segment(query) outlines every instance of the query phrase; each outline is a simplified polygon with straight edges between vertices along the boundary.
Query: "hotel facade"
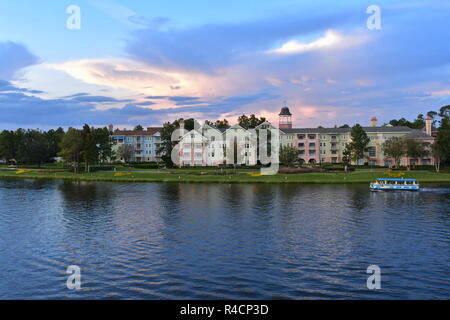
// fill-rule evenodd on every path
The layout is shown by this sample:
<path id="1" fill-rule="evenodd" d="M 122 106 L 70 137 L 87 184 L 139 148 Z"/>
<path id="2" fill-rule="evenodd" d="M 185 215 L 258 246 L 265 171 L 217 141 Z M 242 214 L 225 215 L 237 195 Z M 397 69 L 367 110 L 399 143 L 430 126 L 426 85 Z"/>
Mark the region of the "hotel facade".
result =
<path id="1" fill-rule="evenodd" d="M 117 153 L 119 146 L 123 144 L 131 145 L 133 151 L 130 160 L 132 162 L 160 162 L 160 156 L 158 152 L 161 142 L 161 127 L 149 127 L 145 130 L 114 130 L 112 123 L 108 126 L 111 133 L 111 140 L 113 145 L 112 149 Z M 122 161 L 124 159 L 118 159 Z"/>
<path id="2" fill-rule="evenodd" d="M 173 155 L 179 158 L 177 162 L 179 166 L 217 166 L 226 163 L 240 165 L 256 165 L 258 160 L 255 131 L 246 130 L 237 124 L 227 129 L 221 129 L 205 124 L 191 131 L 184 130 L 184 122 L 181 120 L 177 146 Z M 288 107 L 283 107 L 279 114 L 279 131 L 280 146 L 292 146 L 298 150 L 300 163 L 316 164 L 321 163 L 341 163 L 346 144 L 351 142 L 351 128 L 292 128 L 292 115 Z M 432 134 L 432 119 L 428 116 L 424 130 L 414 129 L 404 126 L 378 126 L 376 117 L 371 117 L 369 126 L 363 127 L 370 140 L 364 160 L 362 158 L 357 164 L 367 163 L 373 166 L 392 166 L 395 162 L 383 153 L 383 143 L 393 137 L 401 137 L 425 143 L 430 146 L 434 141 Z M 111 126 L 113 146 L 116 150 L 121 143 L 133 145 L 134 152 L 131 162 L 144 162 L 161 161 L 158 152 L 161 141 L 160 133 L 162 128 L 150 127 L 143 131 L 127 130 L 117 130 L 113 131 Z M 402 158 L 401 165 L 433 165 L 435 160 L 430 156 L 420 159 Z M 271 123 L 267 122 L 258 127 L 277 129 Z"/>

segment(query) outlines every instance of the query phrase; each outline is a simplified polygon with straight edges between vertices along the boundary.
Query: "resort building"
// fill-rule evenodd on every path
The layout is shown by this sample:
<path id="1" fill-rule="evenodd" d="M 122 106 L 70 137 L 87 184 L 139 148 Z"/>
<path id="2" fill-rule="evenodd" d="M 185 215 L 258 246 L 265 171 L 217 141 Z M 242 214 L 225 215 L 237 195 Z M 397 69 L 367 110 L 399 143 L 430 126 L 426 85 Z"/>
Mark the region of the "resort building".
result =
<path id="1" fill-rule="evenodd" d="M 303 163 L 337 163 L 342 162 L 343 152 L 347 143 L 351 143 L 351 128 L 292 128 L 292 124 L 290 120 L 291 114 L 287 107 L 283 107 L 279 115 L 279 128 L 286 136 L 290 136 L 292 141 L 292 145 L 298 149 L 299 153 L 299 161 Z M 362 128 L 370 139 L 365 159 L 361 159 L 358 164 L 364 164 L 366 161 L 369 165 L 378 166 L 391 166 L 395 162 L 384 154 L 382 146 L 385 141 L 392 137 L 401 137 L 431 144 L 434 142 L 434 138 L 431 134 L 431 124 L 432 120 L 429 116 L 426 120 L 425 130 L 414 129 L 404 126 L 400 126 L 394 127 L 389 125 L 383 126 L 378 126 L 376 117 L 372 117 L 370 121 L 370 126 Z M 423 159 L 411 159 L 404 157 L 401 161 L 401 165 L 429 165 L 434 164 L 433 160 L 430 156 Z"/>
<path id="2" fill-rule="evenodd" d="M 113 145 L 113 149 L 116 153 L 120 145 L 125 144 L 131 145 L 133 149 L 133 153 L 130 162 L 156 162 L 160 161 L 160 156 L 158 152 L 161 142 L 161 127 L 149 127 L 145 130 L 121 130 L 117 129 L 113 131 L 113 125 L 110 123 L 109 128 Z M 122 161 L 124 159 L 118 159 Z"/>
<path id="3" fill-rule="evenodd" d="M 250 143 L 257 137 L 250 131 L 246 130 L 239 125 L 235 125 L 227 129 L 220 128 L 205 124 L 196 129 L 186 132 L 184 128 L 184 121 L 180 121 L 180 136 L 178 146 L 179 166 L 218 166 L 224 164 L 249 165 L 257 165 L 257 155 L 255 143 Z"/>
<path id="4" fill-rule="evenodd" d="M 172 155 L 178 156 L 176 163 L 180 166 L 218 166 L 223 164 L 246 165 L 257 165 L 260 151 L 256 145 L 258 129 L 270 128 L 278 130 L 280 142 L 280 146 L 291 145 L 299 150 L 299 162 L 312 164 L 327 163 L 342 163 L 345 146 L 351 142 L 351 127 L 339 128 L 292 128 L 292 115 L 288 107 L 284 106 L 280 111 L 278 129 L 267 121 L 253 130 L 246 130 L 237 124 L 227 129 L 219 128 L 206 124 L 197 124 L 195 130 L 185 131 L 184 120 L 180 120 L 178 143 Z M 366 164 L 376 166 L 392 166 L 395 162 L 383 153 L 383 143 L 393 137 L 401 137 L 426 143 L 429 147 L 434 141 L 432 126 L 432 119 L 428 116 L 424 130 L 414 129 L 404 126 L 378 125 L 377 117 L 371 117 L 369 126 L 362 127 L 367 134 L 370 140 L 365 157 L 359 160 L 357 164 Z M 110 129 L 115 150 L 122 144 L 129 144 L 133 146 L 132 162 L 142 162 L 161 161 L 158 152 L 161 141 L 161 127 L 150 127 L 143 131 L 131 130 L 114 130 L 110 124 Z M 421 159 L 411 159 L 405 156 L 401 161 L 401 165 L 434 165 L 432 156 Z"/>

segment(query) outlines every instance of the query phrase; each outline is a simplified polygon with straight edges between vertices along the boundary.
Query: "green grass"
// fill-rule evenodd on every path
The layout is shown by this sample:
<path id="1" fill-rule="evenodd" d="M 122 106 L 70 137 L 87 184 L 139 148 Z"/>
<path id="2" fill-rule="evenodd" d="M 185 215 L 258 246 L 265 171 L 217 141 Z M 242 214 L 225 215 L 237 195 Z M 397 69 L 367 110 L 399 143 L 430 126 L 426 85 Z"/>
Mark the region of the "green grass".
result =
<path id="1" fill-rule="evenodd" d="M 160 172 L 144 172 L 134 171 L 124 176 L 114 176 L 114 172 L 100 172 L 75 174 L 71 172 L 65 172 L 50 170 L 31 170 L 30 172 L 19 174 L 12 170 L 0 170 L 0 178 L 25 178 L 48 179 L 62 179 L 75 180 L 98 181 L 139 182 L 174 182 L 236 183 L 367 183 L 372 181 L 377 178 L 389 176 L 384 174 L 385 170 L 374 170 L 366 169 L 348 173 L 314 173 L 292 174 L 280 174 L 268 176 L 250 176 L 244 173 L 225 175 L 217 175 L 212 172 L 204 172 L 201 174 L 186 173 L 183 169 L 176 173 Z M 420 183 L 435 182 L 450 182 L 450 173 L 438 173 L 427 171 L 410 171 L 405 174 L 404 178 L 416 178 Z"/>

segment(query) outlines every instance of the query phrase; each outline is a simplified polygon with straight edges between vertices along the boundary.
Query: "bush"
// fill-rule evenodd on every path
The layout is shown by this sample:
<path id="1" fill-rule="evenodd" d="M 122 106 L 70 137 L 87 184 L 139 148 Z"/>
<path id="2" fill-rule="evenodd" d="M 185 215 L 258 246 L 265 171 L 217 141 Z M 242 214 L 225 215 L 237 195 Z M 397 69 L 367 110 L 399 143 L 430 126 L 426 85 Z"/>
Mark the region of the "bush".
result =
<path id="1" fill-rule="evenodd" d="M 113 170 L 113 166 L 109 165 L 100 165 L 96 166 L 90 166 L 90 172 L 104 171 L 108 171 Z"/>
<path id="2" fill-rule="evenodd" d="M 129 166 L 138 169 L 157 169 L 159 168 L 159 164 L 155 162 L 150 162 L 146 163 L 130 163 Z"/>
<path id="3" fill-rule="evenodd" d="M 433 165 L 418 165 L 414 166 L 410 166 L 411 169 L 414 170 L 430 170 L 435 171 L 435 166 Z"/>
<path id="4" fill-rule="evenodd" d="M 323 172 L 326 170 L 319 168 L 280 168 L 278 171 L 278 173 L 283 174 L 291 174 L 308 173 L 319 172 Z"/>
<path id="5" fill-rule="evenodd" d="M 323 166 L 321 167 L 327 171 L 345 171 L 345 166 L 341 164 L 332 164 L 334 165 L 329 165 Z M 347 169 L 347 171 L 353 171 L 356 169 L 353 167 L 348 166 Z"/>

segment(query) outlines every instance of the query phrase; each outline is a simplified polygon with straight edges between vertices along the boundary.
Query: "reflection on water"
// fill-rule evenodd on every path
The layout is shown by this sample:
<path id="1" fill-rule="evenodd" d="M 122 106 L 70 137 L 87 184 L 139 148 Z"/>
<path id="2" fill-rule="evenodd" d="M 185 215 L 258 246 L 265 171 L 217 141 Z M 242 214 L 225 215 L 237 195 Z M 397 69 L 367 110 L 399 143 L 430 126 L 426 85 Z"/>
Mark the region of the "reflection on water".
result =
<path id="1" fill-rule="evenodd" d="M 133 184 L 30 180 L 0 180 L 0 257 L 1 261 L 0 298 L 92 298 L 153 299 L 180 298 L 207 299 L 228 298 L 234 299 L 285 298 L 290 299 L 313 298 L 424 298 L 449 299 L 450 261 L 449 216 L 450 188 L 446 186 L 429 186 L 418 192 L 369 192 L 366 185 L 345 185 L 170 184 Z M 72 264 L 80 265 L 82 272 L 82 291 L 70 291 L 65 287 L 66 267 Z M 374 292 L 366 288 L 366 267 L 372 264 L 380 265 L 382 273 L 382 290 Z"/>

